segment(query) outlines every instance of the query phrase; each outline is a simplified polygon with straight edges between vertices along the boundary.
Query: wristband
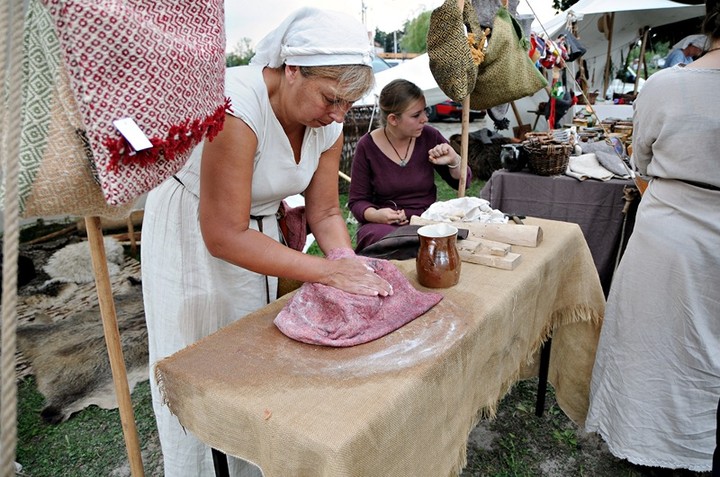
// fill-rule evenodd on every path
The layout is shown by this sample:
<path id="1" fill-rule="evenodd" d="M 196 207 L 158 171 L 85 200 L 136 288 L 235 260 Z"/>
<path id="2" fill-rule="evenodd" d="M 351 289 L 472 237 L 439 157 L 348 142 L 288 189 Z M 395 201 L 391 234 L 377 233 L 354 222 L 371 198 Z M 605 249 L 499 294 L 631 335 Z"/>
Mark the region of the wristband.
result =
<path id="1" fill-rule="evenodd" d="M 461 162 L 461 160 L 457 160 L 454 166 L 453 164 L 452 166 L 448 164 L 447 168 L 454 169 L 460 166 Z"/>

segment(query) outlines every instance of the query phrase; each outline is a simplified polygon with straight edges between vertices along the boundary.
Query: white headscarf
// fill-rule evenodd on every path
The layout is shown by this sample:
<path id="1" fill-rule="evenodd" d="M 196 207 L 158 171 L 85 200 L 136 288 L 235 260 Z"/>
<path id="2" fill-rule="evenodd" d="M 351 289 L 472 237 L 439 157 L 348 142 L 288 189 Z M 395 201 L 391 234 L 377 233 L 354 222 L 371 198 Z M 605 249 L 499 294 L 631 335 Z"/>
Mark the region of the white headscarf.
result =
<path id="1" fill-rule="evenodd" d="M 684 49 L 691 44 L 699 48 L 704 51 L 707 49 L 707 36 L 702 34 L 695 34 L 687 36 L 673 46 L 673 49 Z"/>
<path id="2" fill-rule="evenodd" d="M 284 64 L 298 66 L 321 66 L 355 64 L 372 65 L 372 47 L 365 27 L 353 17 L 343 13 L 308 7 L 304 7 L 292 13 L 274 30 L 267 35 L 258 43 L 255 54 L 250 64 L 267 66 L 275 68 Z"/>

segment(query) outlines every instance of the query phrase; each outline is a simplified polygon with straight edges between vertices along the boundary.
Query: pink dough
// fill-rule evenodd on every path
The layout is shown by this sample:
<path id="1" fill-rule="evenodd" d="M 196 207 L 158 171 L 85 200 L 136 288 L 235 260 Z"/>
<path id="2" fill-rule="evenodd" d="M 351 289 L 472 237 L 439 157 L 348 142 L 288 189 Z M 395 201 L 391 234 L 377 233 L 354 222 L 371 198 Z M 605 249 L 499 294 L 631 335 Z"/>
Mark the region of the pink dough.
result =
<path id="1" fill-rule="evenodd" d="M 415 289 L 395 265 L 386 260 L 356 256 L 351 249 L 337 249 L 328 254 L 328 259 L 336 259 L 354 257 L 363 261 L 391 284 L 394 291 L 393 295 L 385 297 L 364 296 L 345 292 L 329 286 L 316 283 L 304 283 L 273 321 L 279 330 L 290 338 L 306 343 L 338 347 L 354 346 L 377 339 L 398 329 L 426 312 L 441 300 L 443 296 L 437 293 L 421 292 Z"/>

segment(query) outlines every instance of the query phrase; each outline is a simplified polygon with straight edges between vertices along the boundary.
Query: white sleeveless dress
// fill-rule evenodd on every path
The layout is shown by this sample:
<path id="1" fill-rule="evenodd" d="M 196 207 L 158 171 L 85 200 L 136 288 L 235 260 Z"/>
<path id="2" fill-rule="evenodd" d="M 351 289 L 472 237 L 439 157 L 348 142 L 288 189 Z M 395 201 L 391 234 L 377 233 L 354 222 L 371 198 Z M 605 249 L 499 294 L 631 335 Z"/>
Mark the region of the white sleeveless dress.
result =
<path id="1" fill-rule="evenodd" d="M 260 308 L 266 304 L 267 296 L 276 297 L 277 279 L 252 272 L 211 256 L 202 240 L 199 221 L 199 196 L 201 144 L 196 149 L 182 170 L 149 193 L 145 207 L 141 253 L 144 302 L 148 332 L 150 359 L 150 378 L 153 402 L 164 459 L 165 475 L 169 477 L 210 477 L 215 476 L 210 449 L 184 429 L 164 405 L 154 378 L 154 363 Z M 228 69 L 226 75 L 226 94 L 231 100 L 232 114 L 247 123 L 257 136 L 258 140 L 252 184 L 251 216 L 263 216 L 263 233 L 277 240 L 279 236 L 275 215 L 283 198 L 304 192 L 318 166 L 320 155 L 336 141 L 342 130 L 342 125 L 335 123 L 322 128 L 306 128 L 300 163 L 296 165 L 289 141 L 271 108 L 261 67 L 244 66 Z M 257 468 L 237 459 L 230 459 L 231 476 L 262 475 Z M 250 220 L 251 228 L 258 229 L 257 220 Z"/>

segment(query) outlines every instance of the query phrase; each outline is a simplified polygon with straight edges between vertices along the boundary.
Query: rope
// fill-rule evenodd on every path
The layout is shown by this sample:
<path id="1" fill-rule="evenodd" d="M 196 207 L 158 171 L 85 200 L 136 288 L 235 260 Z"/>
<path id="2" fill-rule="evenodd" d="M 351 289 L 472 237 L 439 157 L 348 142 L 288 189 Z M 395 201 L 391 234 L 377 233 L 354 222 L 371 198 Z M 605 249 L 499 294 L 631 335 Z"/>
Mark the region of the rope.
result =
<path id="1" fill-rule="evenodd" d="M 22 81 L 22 55 L 24 20 L 24 2 L 10 1 L 3 2 L 3 10 L 0 14 L 0 29 L 5 40 L 0 48 L 3 88 L 2 112 L 3 128 L 1 149 L 4 166 L 5 193 L 4 214 L 2 324 L 0 338 L 0 477 L 11 477 L 15 475 L 15 458 L 17 439 L 17 387 L 15 375 L 17 286 L 19 234 L 19 201 L 18 197 L 20 112 L 22 105 L 22 96 L 20 92 Z"/>

